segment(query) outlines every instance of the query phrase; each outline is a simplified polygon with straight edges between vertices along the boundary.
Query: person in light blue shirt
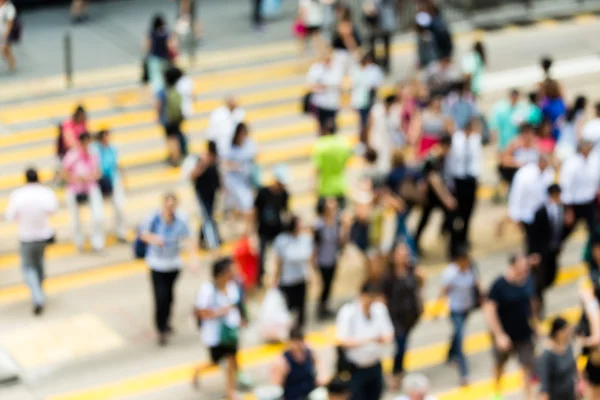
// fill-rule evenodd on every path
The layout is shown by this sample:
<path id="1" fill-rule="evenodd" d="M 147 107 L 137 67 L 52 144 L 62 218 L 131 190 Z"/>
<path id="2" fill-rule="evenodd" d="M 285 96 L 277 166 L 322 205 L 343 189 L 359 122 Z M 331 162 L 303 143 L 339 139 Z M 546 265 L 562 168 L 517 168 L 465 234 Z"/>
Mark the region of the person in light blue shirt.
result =
<path id="1" fill-rule="evenodd" d="M 164 198 L 162 207 L 160 211 L 152 213 L 141 226 L 141 238 L 147 245 L 145 260 L 151 272 L 155 305 L 155 322 L 159 337 L 159 345 L 166 345 L 168 336 L 172 331 L 169 321 L 174 294 L 173 291 L 176 280 L 183 265 L 183 260 L 180 255 L 182 247 L 188 247 L 190 254 L 189 260 L 193 269 L 197 263 L 197 244 L 195 240 L 190 240 L 190 230 L 186 218 L 177 211 L 178 201 L 174 193 L 168 193 Z"/>
<path id="2" fill-rule="evenodd" d="M 98 183 L 104 199 L 110 199 L 113 206 L 115 221 L 115 232 L 117 237 L 120 242 L 126 242 L 126 227 L 124 215 L 125 195 L 117 148 L 110 141 L 110 131 L 106 130 L 102 130 L 97 135 L 96 142 L 92 144 L 92 151 L 96 154 L 100 164 L 101 177 Z"/>
<path id="3" fill-rule="evenodd" d="M 505 150 L 508 145 L 517 137 L 519 130 L 519 126 L 525 121 L 527 114 L 527 109 L 526 104 L 520 101 L 520 94 L 518 90 L 514 89 L 510 91 L 508 99 L 498 102 L 493 108 L 490 120 L 490 126 L 497 140 L 498 148 L 501 151 Z"/>

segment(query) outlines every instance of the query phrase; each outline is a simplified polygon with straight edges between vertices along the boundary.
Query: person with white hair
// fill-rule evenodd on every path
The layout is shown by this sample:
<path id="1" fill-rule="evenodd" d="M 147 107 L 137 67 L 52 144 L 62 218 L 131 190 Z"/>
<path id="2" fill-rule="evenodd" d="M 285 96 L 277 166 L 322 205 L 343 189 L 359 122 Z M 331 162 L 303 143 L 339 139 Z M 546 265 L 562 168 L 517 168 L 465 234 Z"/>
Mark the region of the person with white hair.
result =
<path id="1" fill-rule="evenodd" d="M 436 398 L 428 394 L 429 392 L 429 382 L 428 378 L 424 375 L 415 373 L 416 374 L 410 374 L 405 377 L 403 385 L 405 393 L 405 395 L 400 396 L 395 400 L 436 400 Z"/>

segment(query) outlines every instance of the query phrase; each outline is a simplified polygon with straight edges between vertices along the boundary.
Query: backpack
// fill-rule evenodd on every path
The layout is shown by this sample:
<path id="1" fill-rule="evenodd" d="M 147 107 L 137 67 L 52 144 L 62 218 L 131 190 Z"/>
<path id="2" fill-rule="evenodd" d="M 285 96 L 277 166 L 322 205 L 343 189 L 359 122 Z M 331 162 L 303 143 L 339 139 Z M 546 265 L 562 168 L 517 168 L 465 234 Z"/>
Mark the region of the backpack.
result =
<path id="1" fill-rule="evenodd" d="M 184 118 L 182 108 L 182 97 L 180 93 L 174 88 L 170 88 L 165 91 L 165 117 L 167 124 L 177 124 L 181 122 Z"/>
<path id="2" fill-rule="evenodd" d="M 148 248 L 148 244 L 142 240 L 141 235 L 142 231 L 140 226 L 138 228 L 136 237 L 133 244 L 134 255 L 136 259 L 144 259 L 147 253 Z M 150 233 L 154 233 L 157 229 L 160 222 L 160 215 L 157 213 L 153 218 L 150 227 Z"/>

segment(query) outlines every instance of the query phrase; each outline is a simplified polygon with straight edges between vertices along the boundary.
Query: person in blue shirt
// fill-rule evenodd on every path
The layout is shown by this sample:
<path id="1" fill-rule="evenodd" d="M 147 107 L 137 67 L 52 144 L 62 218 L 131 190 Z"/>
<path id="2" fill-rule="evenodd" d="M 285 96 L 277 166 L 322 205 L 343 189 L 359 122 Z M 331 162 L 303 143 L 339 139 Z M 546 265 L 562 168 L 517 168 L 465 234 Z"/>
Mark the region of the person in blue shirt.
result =
<path id="1" fill-rule="evenodd" d="M 186 218 L 177 211 L 178 200 L 174 193 L 167 193 L 164 198 L 162 208 L 148 217 L 141 227 L 141 238 L 147 245 L 145 261 L 151 271 L 155 308 L 155 322 L 159 337 L 159 345 L 163 346 L 167 344 L 168 337 L 173 331 L 169 322 L 174 295 L 174 286 L 183 264 L 183 260 L 180 254 L 182 247 L 188 247 L 190 255 L 189 260 L 192 269 L 196 268 L 198 261 L 197 240 L 190 240 L 190 230 Z"/>
<path id="2" fill-rule="evenodd" d="M 117 148 L 110 141 L 110 130 L 101 130 L 97 135 L 96 142 L 92 144 L 92 149 L 97 155 L 100 165 L 101 177 L 98 183 L 103 196 L 105 199 L 109 198 L 113 206 L 115 221 L 115 232 L 119 241 L 123 243 L 127 242 L 127 234 L 124 213 L 125 196 L 122 170 L 119 166 L 119 161 Z"/>
<path id="3" fill-rule="evenodd" d="M 546 98 L 542 107 L 542 111 L 544 119 L 550 121 L 552 124 L 552 135 L 555 141 L 559 139 L 561 122 L 563 121 L 567 111 L 566 105 L 560 94 L 560 88 L 556 82 L 546 82 L 545 89 Z"/>

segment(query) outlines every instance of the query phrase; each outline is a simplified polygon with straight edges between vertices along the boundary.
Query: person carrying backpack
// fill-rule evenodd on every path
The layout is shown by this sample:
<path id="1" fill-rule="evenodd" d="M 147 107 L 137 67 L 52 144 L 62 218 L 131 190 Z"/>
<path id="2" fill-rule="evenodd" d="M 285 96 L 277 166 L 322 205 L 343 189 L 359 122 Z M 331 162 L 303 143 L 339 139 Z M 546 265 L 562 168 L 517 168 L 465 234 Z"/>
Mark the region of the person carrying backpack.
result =
<path id="1" fill-rule="evenodd" d="M 170 68 L 165 73 L 165 88 L 158 93 L 158 107 L 159 119 L 164 129 L 167 141 L 168 162 L 174 166 L 178 166 L 187 154 L 187 141 L 181 129 L 184 118 L 182 105 L 183 99 L 176 87 L 176 83 L 180 77 L 180 71 L 175 68 Z"/>

